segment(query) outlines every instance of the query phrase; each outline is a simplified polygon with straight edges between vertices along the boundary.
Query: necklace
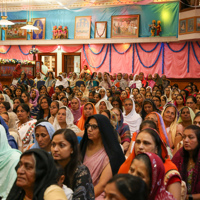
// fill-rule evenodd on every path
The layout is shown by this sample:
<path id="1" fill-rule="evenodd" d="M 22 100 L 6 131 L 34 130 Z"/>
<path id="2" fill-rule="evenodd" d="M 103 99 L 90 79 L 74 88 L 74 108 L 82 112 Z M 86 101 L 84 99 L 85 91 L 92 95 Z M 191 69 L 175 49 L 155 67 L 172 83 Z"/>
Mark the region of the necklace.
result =
<path id="1" fill-rule="evenodd" d="M 105 24 L 104 27 L 102 34 L 99 34 L 98 28 L 97 31 L 97 35 L 100 37 L 104 34 L 105 30 Z"/>

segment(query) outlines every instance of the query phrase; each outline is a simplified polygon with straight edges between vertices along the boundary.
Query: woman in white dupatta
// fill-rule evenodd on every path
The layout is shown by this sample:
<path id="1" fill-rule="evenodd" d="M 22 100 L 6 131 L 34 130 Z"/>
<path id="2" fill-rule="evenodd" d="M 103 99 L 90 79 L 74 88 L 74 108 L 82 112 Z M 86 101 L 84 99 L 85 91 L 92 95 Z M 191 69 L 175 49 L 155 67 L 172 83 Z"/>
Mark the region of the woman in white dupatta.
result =
<path id="1" fill-rule="evenodd" d="M 75 125 L 74 125 L 73 121 L 74 123 L 74 118 L 72 113 L 69 108 L 68 108 L 64 106 L 60 107 L 62 108 L 59 108 L 58 112 L 54 120 L 53 126 L 56 132 L 59 129 L 70 129 L 74 131 L 76 133 L 78 133 L 82 131 Z"/>
<path id="2" fill-rule="evenodd" d="M 142 119 L 140 115 L 136 113 L 135 109 L 135 105 L 134 101 L 130 98 L 126 98 L 128 99 L 125 99 L 124 104 L 124 109 L 125 111 L 123 112 L 124 122 L 128 124 L 130 129 L 131 137 L 132 139 L 132 134 L 137 131 L 139 130 L 140 125 L 142 121 Z"/>
<path id="3" fill-rule="evenodd" d="M 103 99 L 102 99 L 99 101 L 98 102 L 95 106 L 97 113 L 98 115 L 101 111 L 106 110 L 111 110 L 113 107 L 111 103 L 107 100 Z"/>
<path id="4" fill-rule="evenodd" d="M 140 89 L 142 87 L 142 83 L 139 79 L 139 76 L 136 74 L 135 73 L 133 80 L 129 82 L 129 87 L 132 88 L 136 88 Z"/>

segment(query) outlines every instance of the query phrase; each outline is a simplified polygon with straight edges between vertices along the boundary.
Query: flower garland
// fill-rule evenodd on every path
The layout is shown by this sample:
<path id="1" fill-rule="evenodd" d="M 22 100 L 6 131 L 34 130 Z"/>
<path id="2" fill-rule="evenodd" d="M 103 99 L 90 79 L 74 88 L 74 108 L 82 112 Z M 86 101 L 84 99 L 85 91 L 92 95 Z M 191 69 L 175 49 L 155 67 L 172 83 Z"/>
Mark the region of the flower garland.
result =
<path id="1" fill-rule="evenodd" d="M 39 52 L 39 50 L 37 48 L 33 47 L 31 47 L 33 48 L 29 50 L 29 54 L 38 54 Z"/>
<path id="2" fill-rule="evenodd" d="M 180 52 L 186 47 L 187 43 L 188 42 L 186 42 L 183 47 L 179 50 L 173 50 L 168 43 L 166 43 L 168 47 L 171 51 L 175 53 Z"/>
<path id="3" fill-rule="evenodd" d="M 159 52 L 159 53 L 155 61 L 152 65 L 148 66 L 144 65 L 143 62 L 142 62 L 140 57 L 139 54 L 137 47 L 137 44 L 135 44 L 136 51 L 138 58 L 140 62 L 143 66 L 143 67 L 147 68 L 151 68 L 152 67 L 157 63 L 158 59 L 160 56 L 162 49 L 163 48 L 164 48 L 161 42 L 161 46 Z"/>
<path id="4" fill-rule="evenodd" d="M 188 42 L 188 55 L 187 68 L 187 73 L 189 73 L 189 67 L 190 53 L 190 42 Z"/>
<path id="5" fill-rule="evenodd" d="M 113 43 L 112 45 L 113 47 L 116 52 L 120 54 L 124 54 L 130 49 L 131 45 L 130 43 L 130 46 L 127 48 L 128 49 L 123 52 L 119 52 L 114 45 Z"/>
<path id="6" fill-rule="evenodd" d="M 134 43 L 132 46 L 132 73 L 134 73 Z"/>
<path id="7" fill-rule="evenodd" d="M 91 65 L 87 57 L 85 49 L 85 45 L 83 45 L 83 50 L 86 60 L 90 67 L 94 68 L 98 69 L 97 68 L 101 67 L 101 66 L 104 62 L 107 55 L 109 45 L 107 45 L 106 52 L 104 57 L 102 61 L 99 66 L 95 67 Z"/>
<path id="8" fill-rule="evenodd" d="M 89 44 L 88 45 L 88 46 L 90 50 L 93 54 L 98 55 L 102 52 L 105 46 L 105 44 L 103 44 L 103 46 L 99 52 L 97 53 L 94 52 L 91 48 Z"/>
<path id="9" fill-rule="evenodd" d="M 109 72 L 111 72 L 111 44 L 108 46 L 110 46 L 109 53 Z"/>
<path id="10" fill-rule="evenodd" d="M 192 41 L 191 43 L 192 49 L 195 57 L 199 65 L 200 63 L 200 61 L 198 59 L 197 55 L 196 55 L 194 47 Z"/>
<path id="11" fill-rule="evenodd" d="M 152 52 L 156 49 L 159 44 L 159 43 L 156 44 L 154 48 L 150 50 L 146 50 L 142 47 L 140 43 L 139 42 L 139 46 L 144 52 L 148 53 Z"/>
<path id="12" fill-rule="evenodd" d="M 11 48 L 11 44 L 6 52 L 0 52 L 2 54 L 7 54 Z"/>
<path id="13" fill-rule="evenodd" d="M 21 48 L 19 44 L 18 46 L 20 51 L 23 55 L 29 55 L 29 51 L 28 53 L 24 53 Z"/>
<path id="14" fill-rule="evenodd" d="M 34 61 L 24 60 L 10 59 L 1 59 L 0 57 L 0 64 L 15 64 L 30 65 L 31 65 L 36 63 Z"/>

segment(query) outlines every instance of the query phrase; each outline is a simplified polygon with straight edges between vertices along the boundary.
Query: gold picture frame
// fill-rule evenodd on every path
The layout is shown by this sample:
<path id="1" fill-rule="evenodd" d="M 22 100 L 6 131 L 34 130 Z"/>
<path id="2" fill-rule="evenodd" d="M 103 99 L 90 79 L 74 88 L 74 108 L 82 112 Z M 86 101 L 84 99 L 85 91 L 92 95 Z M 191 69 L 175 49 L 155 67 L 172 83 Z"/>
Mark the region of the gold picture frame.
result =
<path id="1" fill-rule="evenodd" d="M 75 24 L 74 35 L 74 39 L 90 39 L 91 27 L 91 16 L 76 16 L 75 19 Z"/>
<path id="2" fill-rule="evenodd" d="M 12 25 L 8 25 L 8 29 L 5 32 L 5 40 L 27 40 L 27 30 L 23 29 L 20 28 L 27 25 L 27 20 L 23 20 L 25 19 L 21 20 L 10 20 L 16 24 Z"/>
<path id="3" fill-rule="evenodd" d="M 99 21 L 95 22 L 95 27 L 94 38 L 97 39 L 105 39 L 107 36 L 107 21 Z"/>
<path id="4" fill-rule="evenodd" d="M 111 38 L 135 38 L 139 37 L 139 21 L 140 15 L 120 15 L 116 16 L 112 16 L 111 19 Z"/>
<path id="5" fill-rule="evenodd" d="M 39 28 L 39 30 L 33 30 L 33 33 L 31 35 L 31 39 L 45 39 L 45 34 L 46 22 L 46 18 L 33 18 L 33 25 Z"/>

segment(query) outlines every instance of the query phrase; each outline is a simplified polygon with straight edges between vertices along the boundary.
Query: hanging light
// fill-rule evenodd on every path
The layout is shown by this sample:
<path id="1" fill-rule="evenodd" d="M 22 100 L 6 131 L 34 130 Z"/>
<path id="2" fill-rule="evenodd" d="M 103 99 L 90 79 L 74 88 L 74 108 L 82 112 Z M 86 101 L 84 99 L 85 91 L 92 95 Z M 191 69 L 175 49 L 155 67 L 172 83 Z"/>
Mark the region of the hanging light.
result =
<path id="1" fill-rule="evenodd" d="M 32 34 L 32 31 L 35 30 L 39 30 L 39 28 L 35 26 L 33 26 L 32 17 L 31 16 L 30 1 L 29 2 L 29 8 L 27 17 L 27 21 L 28 21 L 26 26 L 21 27 L 21 29 L 30 30 L 26 33 L 31 34 Z"/>
<path id="2" fill-rule="evenodd" d="M 5 3 L 5 13 L 3 10 L 3 0 L 2 0 L 1 13 L 1 17 L 0 24 L 1 26 L 5 26 L 6 27 L 2 27 L 3 30 L 5 30 L 9 27 L 6 26 L 11 25 L 12 25 L 16 24 L 12 22 L 8 20 L 7 19 L 7 8 L 6 10 L 7 6 L 7 3 Z"/>

